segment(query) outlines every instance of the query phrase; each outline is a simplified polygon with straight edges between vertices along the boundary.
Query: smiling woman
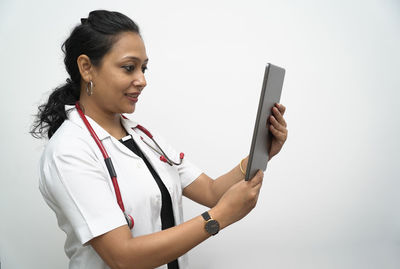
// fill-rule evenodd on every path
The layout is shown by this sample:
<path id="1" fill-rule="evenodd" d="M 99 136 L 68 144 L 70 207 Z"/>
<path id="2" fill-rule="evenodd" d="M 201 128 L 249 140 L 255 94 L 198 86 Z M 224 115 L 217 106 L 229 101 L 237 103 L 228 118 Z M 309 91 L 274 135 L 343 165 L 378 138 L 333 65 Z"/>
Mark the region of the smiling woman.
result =
<path id="1" fill-rule="evenodd" d="M 146 85 L 144 73 L 147 68 L 148 59 L 143 41 L 139 34 L 134 32 L 121 32 L 114 39 L 115 42 L 109 52 L 105 54 L 100 64 L 96 66 L 92 64 L 90 58 L 86 55 L 81 55 L 77 58 L 77 62 L 84 84 L 90 83 L 91 94 L 82 94 L 79 99 L 80 103 L 85 109 L 85 114 L 89 116 L 101 125 L 105 125 L 103 128 L 115 137 L 119 139 L 126 135 L 126 133 L 120 123 L 120 113 L 133 113 L 140 94 Z M 102 119 L 112 119 L 105 121 Z"/>
<path id="2" fill-rule="evenodd" d="M 67 80 L 67 83 L 55 89 L 50 96 L 47 103 L 39 107 L 38 117 L 32 129 L 32 134 L 37 137 L 51 137 L 64 121 L 67 117 L 64 105 L 72 105 L 83 96 L 93 94 L 95 90 L 104 90 L 105 85 L 103 80 L 99 82 L 98 89 L 95 84 L 97 81 L 92 81 L 92 76 L 97 74 L 96 79 L 100 78 L 99 74 L 104 64 L 104 71 L 101 75 L 108 74 L 111 65 L 116 66 L 112 71 L 119 79 L 122 75 L 122 72 L 118 73 L 115 69 L 129 73 L 135 72 L 135 76 L 137 76 L 137 71 L 144 71 L 145 67 L 138 65 L 139 57 L 146 57 L 143 62 L 147 59 L 143 42 L 140 37 L 139 27 L 130 19 L 124 15 L 117 12 L 110 12 L 102 10 L 92 11 L 87 19 L 81 19 L 81 23 L 74 28 L 70 36 L 62 45 L 62 49 L 65 54 L 64 62 L 66 69 L 70 76 Z M 136 42 L 130 46 L 125 38 L 120 38 L 129 36 Z M 136 61 L 123 60 L 122 57 L 135 57 Z M 143 74 L 140 79 L 141 89 L 145 86 Z M 138 53 L 141 55 L 120 55 L 124 53 Z M 104 58 L 111 58 L 112 63 Z M 121 58 L 115 60 L 116 54 Z M 98 92 L 97 96 L 102 95 Z M 116 45 L 116 49 L 112 49 Z"/>
<path id="3" fill-rule="evenodd" d="M 39 107 L 39 113 L 30 133 L 36 137 L 48 137 L 49 141 L 41 157 L 39 188 L 46 202 L 55 213 L 60 227 L 67 235 L 65 250 L 70 260 L 70 268 L 188 268 L 186 252 L 227 226 L 243 218 L 255 207 L 263 179 L 261 170 L 251 181 L 243 181 L 248 158 L 244 159 L 229 172 L 213 180 L 157 136 L 151 134 L 141 126 L 120 114 L 134 112 L 140 95 L 146 84 L 144 73 L 147 68 L 148 59 L 145 47 L 137 26 L 133 21 L 121 13 L 102 10 L 92 12 L 76 26 L 63 45 L 66 68 L 70 76 L 65 84 L 57 88 L 51 93 L 47 102 Z M 271 124 L 273 135 L 270 157 L 279 152 L 287 137 L 286 123 L 283 117 L 285 107 L 277 104 Z M 182 194 L 198 203 L 210 207 L 208 211 L 183 223 Z M 168 156 L 180 156 L 180 162 L 171 161 Z M 144 140 L 145 134 L 150 140 Z"/>

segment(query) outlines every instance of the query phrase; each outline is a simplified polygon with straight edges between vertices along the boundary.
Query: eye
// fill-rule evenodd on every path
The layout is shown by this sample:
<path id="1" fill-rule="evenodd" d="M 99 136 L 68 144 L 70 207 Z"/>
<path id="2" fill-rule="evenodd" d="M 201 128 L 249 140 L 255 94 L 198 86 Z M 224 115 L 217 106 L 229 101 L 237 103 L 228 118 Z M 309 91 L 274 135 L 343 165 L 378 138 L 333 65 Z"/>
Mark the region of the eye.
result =
<path id="1" fill-rule="evenodd" d="M 135 66 L 133 65 L 126 65 L 121 67 L 123 68 L 128 72 L 132 72 L 135 68 Z"/>
<path id="2" fill-rule="evenodd" d="M 148 69 L 147 66 L 143 66 L 142 69 L 142 71 L 144 74 L 147 69 Z"/>

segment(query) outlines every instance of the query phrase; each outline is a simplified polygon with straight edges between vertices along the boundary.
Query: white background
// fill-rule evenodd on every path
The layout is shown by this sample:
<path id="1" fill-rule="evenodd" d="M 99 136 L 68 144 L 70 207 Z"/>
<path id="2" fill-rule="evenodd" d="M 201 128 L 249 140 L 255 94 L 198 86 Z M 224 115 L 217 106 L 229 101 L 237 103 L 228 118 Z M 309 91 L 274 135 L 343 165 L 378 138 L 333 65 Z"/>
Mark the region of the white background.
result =
<path id="1" fill-rule="evenodd" d="M 44 101 L 51 89 L 64 82 L 67 77 L 60 47 L 74 26 L 93 9 L 107 9 L 119 11 L 131 17 L 141 28 L 149 57 L 148 84 L 132 117 L 150 129 L 160 133 L 209 175 L 216 177 L 228 171 L 248 154 L 265 64 L 270 62 L 283 67 L 287 70 L 281 101 L 286 106 L 289 137 L 284 149 L 269 164 L 258 205 L 247 217 L 190 251 L 191 268 L 381 268 L 400 268 L 400 162 L 399 77 L 400 47 L 400 4 L 399 0 L 313 1 L 97 1 L 23 1 L 1 0 L 0 6 L 0 82 L 1 122 L 0 255 L 2 269 L 39 268 L 66 268 L 68 262 L 63 250 L 65 236 L 58 227 L 53 213 L 44 202 L 38 190 L 37 164 L 44 142 L 33 139 L 28 132 L 38 105 Z M 203 212 L 204 208 L 185 199 L 185 219 L 191 218 Z"/>

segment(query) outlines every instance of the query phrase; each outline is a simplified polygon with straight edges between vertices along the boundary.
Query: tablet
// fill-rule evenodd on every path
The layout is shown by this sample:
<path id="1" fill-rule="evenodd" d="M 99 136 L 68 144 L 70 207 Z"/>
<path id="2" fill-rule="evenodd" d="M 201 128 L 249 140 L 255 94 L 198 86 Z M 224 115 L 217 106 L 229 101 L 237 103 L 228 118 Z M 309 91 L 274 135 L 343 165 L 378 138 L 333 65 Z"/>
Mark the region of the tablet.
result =
<path id="1" fill-rule="evenodd" d="M 268 153 L 271 143 L 272 135 L 269 130 L 269 118 L 272 114 L 272 109 L 275 105 L 275 103 L 279 103 L 285 74 L 285 69 L 268 63 L 265 70 L 264 77 L 257 114 L 249 156 L 245 178 L 245 180 L 249 180 L 254 177 L 259 169 L 265 171 L 268 163 Z"/>

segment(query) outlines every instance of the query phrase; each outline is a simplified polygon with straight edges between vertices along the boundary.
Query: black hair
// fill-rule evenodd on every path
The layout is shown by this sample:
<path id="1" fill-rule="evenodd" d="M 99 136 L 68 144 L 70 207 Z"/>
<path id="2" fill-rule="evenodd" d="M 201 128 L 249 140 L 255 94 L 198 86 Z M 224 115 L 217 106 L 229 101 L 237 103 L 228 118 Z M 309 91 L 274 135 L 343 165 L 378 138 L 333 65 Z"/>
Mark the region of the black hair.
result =
<path id="1" fill-rule="evenodd" d="M 102 10 L 90 11 L 88 18 L 81 19 L 81 23 L 74 28 L 69 36 L 63 44 L 61 48 L 65 55 L 64 60 L 65 66 L 70 78 L 67 79 L 65 84 L 63 84 L 53 90 L 50 95 L 47 102 L 39 106 L 37 115 L 30 132 L 35 138 L 42 138 L 47 136 L 50 139 L 67 117 L 65 110 L 65 105 L 73 105 L 79 100 L 81 85 L 81 77 L 77 63 L 77 58 L 83 54 L 88 56 L 94 66 L 99 66 L 103 58 L 109 51 L 117 40 L 117 35 L 123 32 L 133 32 L 140 35 L 139 27 L 128 17 L 118 12 Z"/>

